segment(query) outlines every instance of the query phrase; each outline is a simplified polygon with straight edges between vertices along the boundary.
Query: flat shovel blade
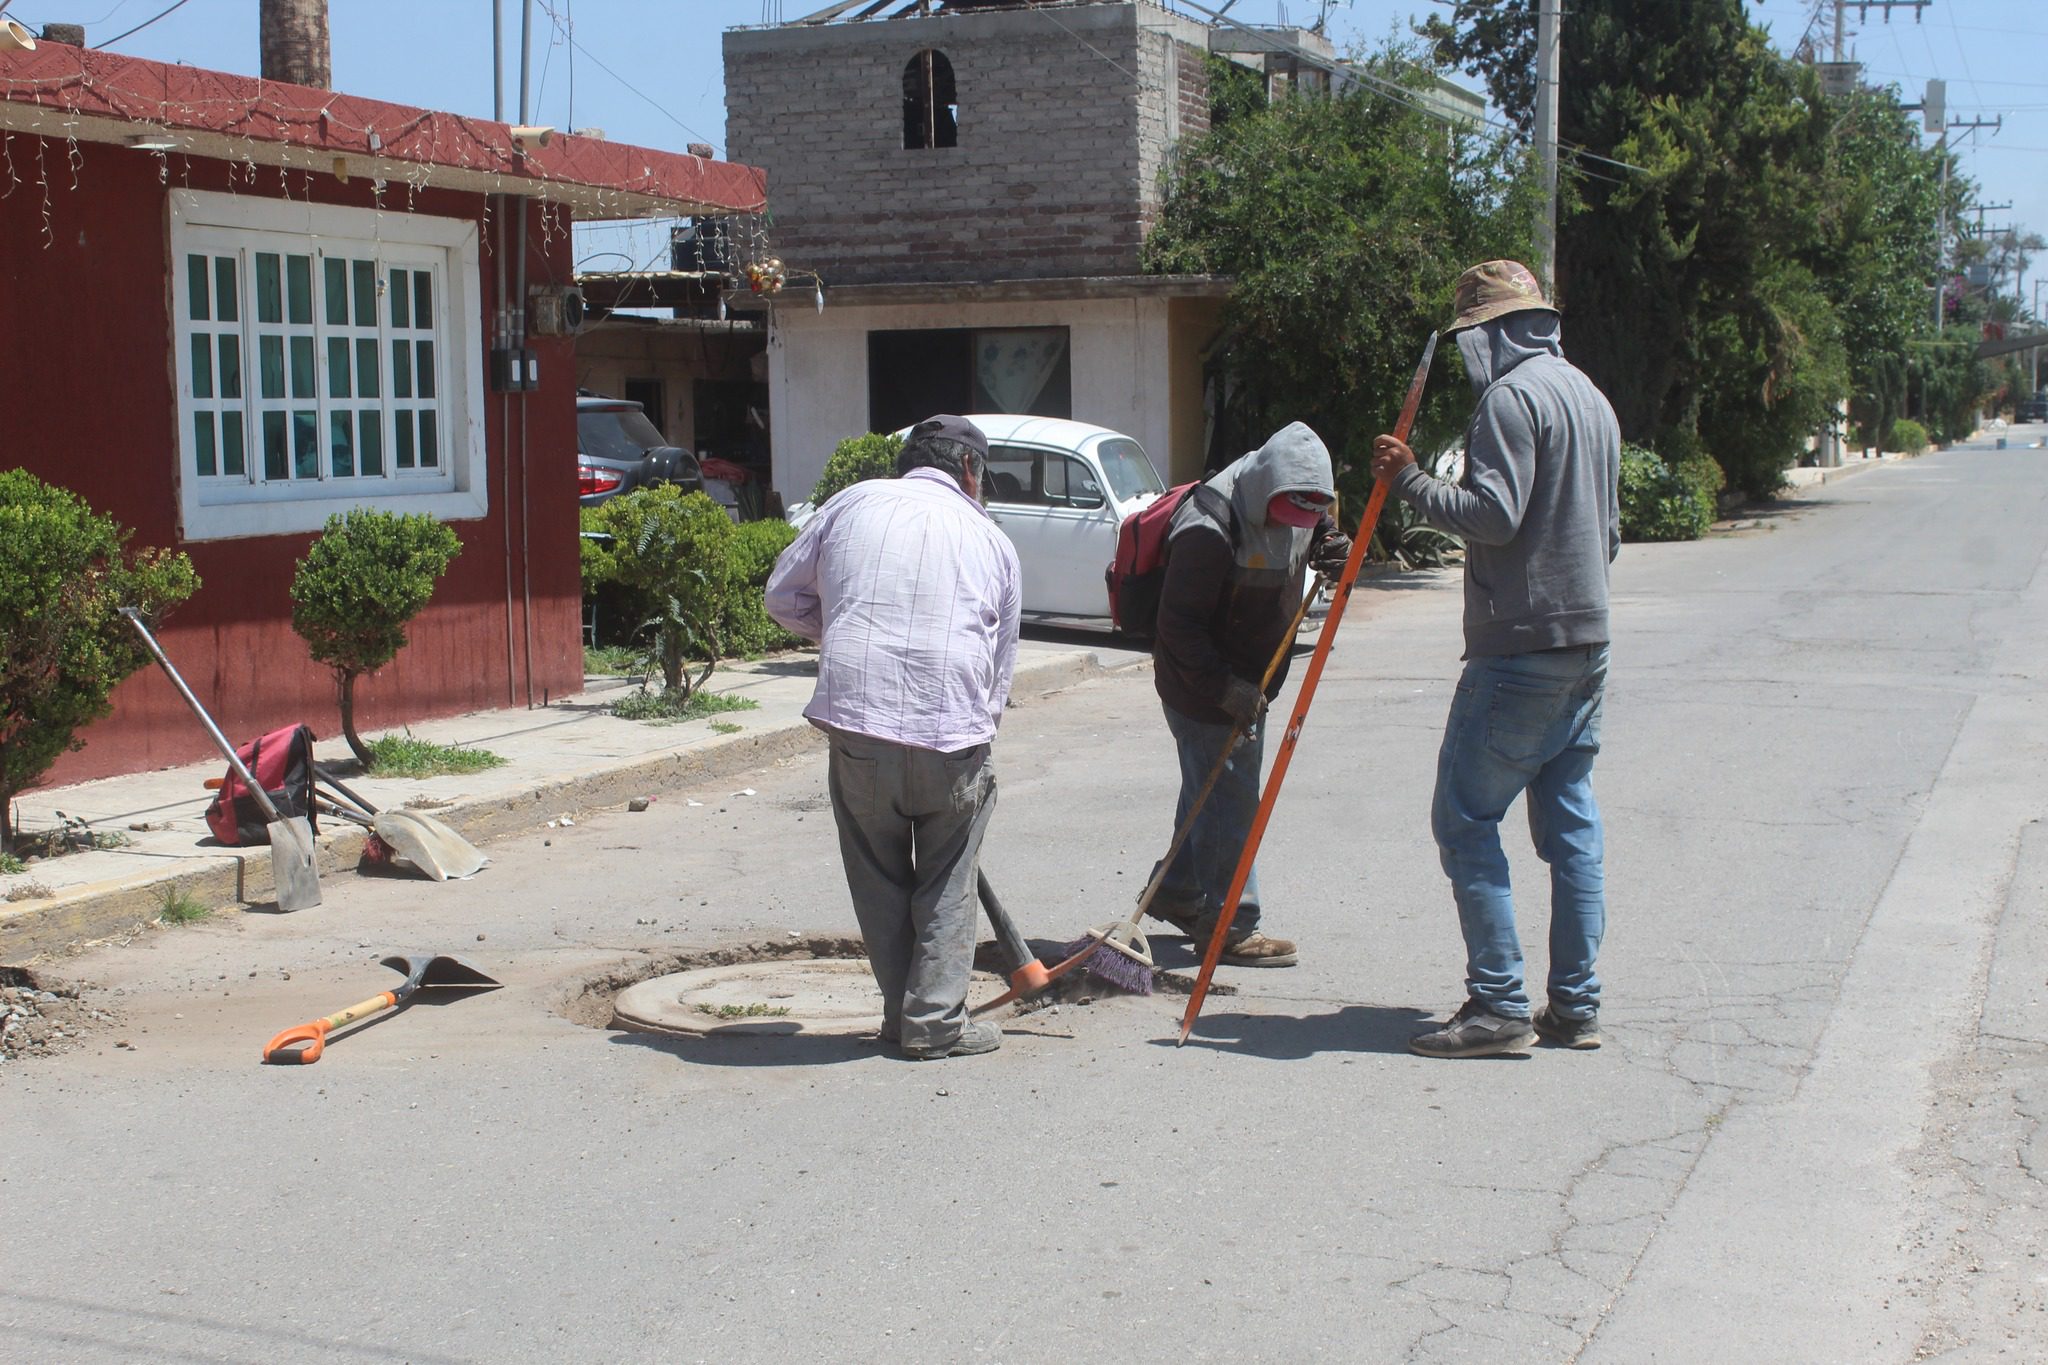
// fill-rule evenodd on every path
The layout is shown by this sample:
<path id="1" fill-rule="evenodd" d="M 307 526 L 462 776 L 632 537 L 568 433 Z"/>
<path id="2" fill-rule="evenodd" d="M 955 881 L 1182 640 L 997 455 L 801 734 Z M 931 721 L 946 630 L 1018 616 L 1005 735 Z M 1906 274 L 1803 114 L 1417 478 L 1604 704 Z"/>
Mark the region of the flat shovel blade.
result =
<path id="1" fill-rule="evenodd" d="M 382 810 L 375 815 L 375 833 L 396 853 L 435 881 L 467 878 L 481 869 L 489 859 L 483 853 L 442 822 L 406 811 Z"/>
<path id="2" fill-rule="evenodd" d="M 308 820 L 302 816 L 286 816 L 268 825 L 272 872 L 279 911 L 290 912 L 319 906 L 322 902 L 314 850 L 314 842 Z"/>

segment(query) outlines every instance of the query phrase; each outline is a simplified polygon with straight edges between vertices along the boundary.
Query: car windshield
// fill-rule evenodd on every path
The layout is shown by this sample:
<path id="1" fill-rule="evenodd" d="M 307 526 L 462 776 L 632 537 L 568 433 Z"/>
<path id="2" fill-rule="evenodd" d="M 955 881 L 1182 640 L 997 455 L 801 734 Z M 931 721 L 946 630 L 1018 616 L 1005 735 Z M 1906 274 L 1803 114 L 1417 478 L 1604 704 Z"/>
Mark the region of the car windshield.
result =
<path id="1" fill-rule="evenodd" d="M 1095 450 L 1116 499 L 1124 503 L 1143 494 L 1163 492 L 1163 482 L 1141 446 L 1135 441 L 1125 437 L 1104 439 Z"/>
<path id="2" fill-rule="evenodd" d="M 579 453 L 585 456 L 622 461 L 631 461 L 641 459 L 647 450 L 666 446 L 666 441 L 641 410 L 634 408 L 585 410 L 578 414 Z"/>

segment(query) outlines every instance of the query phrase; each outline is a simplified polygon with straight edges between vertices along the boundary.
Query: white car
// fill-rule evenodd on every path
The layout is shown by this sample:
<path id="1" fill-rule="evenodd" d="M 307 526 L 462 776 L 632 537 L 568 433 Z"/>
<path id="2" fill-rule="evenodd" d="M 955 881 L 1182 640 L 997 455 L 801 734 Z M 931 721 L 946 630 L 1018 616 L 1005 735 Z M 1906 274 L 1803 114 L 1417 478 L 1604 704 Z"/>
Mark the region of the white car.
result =
<path id="1" fill-rule="evenodd" d="M 1015 544 L 1022 572 L 1023 615 L 1109 630 L 1111 613 L 1105 577 L 1123 520 L 1161 494 L 1166 487 L 1139 442 L 1116 431 L 1075 421 L 1015 414 L 977 414 L 968 416 L 989 438 L 990 458 L 984 499 L 990 516 Z M 786 519 L 800 529 L 815 512 L 810 502 L 789 507 Z M 909 427 L 894 434 L 907 438 Z"/>
<path id="2" fill-rule="evenodd" d="M 988 437 L 990 453 L 985 501 L 990 516 L 1014 542 L 1022 568 L 1023 612 L 1029 617 L 1083 618 L 1107 629 L 1110 612 L 1105 571 L 1113 557 L 1121 521 L 1162 493 L 1166 487 L 1139 442 L 1116 431 L 1076 421 L 1012 414 L 967 415 Z"/>

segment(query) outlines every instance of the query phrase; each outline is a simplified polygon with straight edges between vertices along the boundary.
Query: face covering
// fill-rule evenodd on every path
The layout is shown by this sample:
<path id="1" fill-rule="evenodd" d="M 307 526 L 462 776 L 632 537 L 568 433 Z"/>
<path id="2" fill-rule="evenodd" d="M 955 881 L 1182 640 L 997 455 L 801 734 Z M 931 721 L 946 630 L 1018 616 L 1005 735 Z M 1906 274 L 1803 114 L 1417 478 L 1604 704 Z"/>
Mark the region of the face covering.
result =
<path id="1" fill-rule="evenodd" d="M 1546 310 L 1525 310 L 1482 323 L 1457 333 L 1456 338 L 1475 397 L 1526 360 L 1543 354 L 1562 358 L 1560 315 Z"/>

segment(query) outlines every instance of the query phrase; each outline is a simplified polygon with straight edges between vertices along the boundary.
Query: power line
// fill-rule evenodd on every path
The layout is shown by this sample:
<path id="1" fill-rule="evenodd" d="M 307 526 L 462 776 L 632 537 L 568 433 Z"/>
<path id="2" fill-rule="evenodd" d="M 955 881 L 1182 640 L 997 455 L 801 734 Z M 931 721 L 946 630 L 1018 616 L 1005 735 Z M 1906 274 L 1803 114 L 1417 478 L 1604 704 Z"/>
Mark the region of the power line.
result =
<path id="1" fill-rule="evenodd" d="M 689 126 L 658 102 L 633 85 L 578 41 L 564 27 L 562 18 L 548 0 L 539 0 L 541 7 L 557 30 L 561 33 L 572 51 L 581 53 L 622 86 L 665 117 L 693 139 L 709 143 L 713 140 Z"/>
<path id="2" fill-rule="evenodd" d="M 151 18 L 112 38 L 94 45 L 95 50 L 103 49 L 149 27 L 184 6 L 190 0 L 175 0 L 175 2 Z"/>

